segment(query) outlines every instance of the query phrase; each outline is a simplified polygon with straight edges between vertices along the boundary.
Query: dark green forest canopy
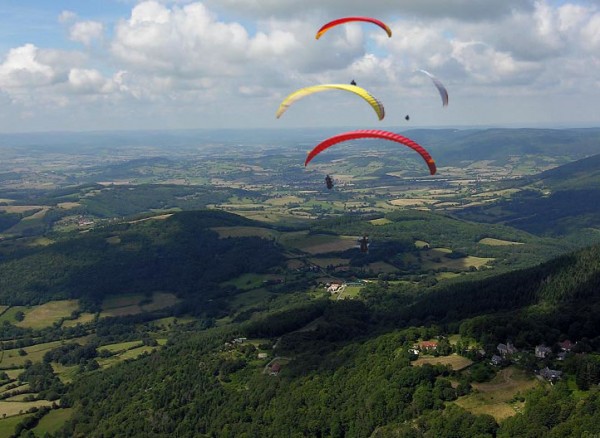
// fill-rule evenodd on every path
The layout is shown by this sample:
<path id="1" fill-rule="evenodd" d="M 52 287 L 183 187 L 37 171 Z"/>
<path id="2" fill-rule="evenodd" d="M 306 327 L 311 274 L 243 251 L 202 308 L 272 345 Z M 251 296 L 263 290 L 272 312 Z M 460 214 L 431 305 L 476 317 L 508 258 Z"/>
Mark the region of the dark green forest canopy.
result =
<path id="1" fill-rule="evenodd" d="M 181 297 L 193 295 L 209 299 L 218 291 L 216 284 L 247 272 L 261 272 L 280 264 L 283 259 L 280 249 L 271 241 L 253 237 L 220 239 L 217 233 L 208 228 L 219 225 L 247 225 L 253 222 L 235 215 L 217 211 L 180 212 L 162 221 L 154 220 L 97 229 L 75 238 L 62 240 L 44 248 L 25 249 L 0 262 L 0 299 L 3 304 L 35 304 L 54 299 L 81 298 L 86 302 L 98 302 L 105 296 L 126 293 L 150 293 L 157 290 L 170 291 Z M 118 235 L 119 244 L 110 243 L 110 238 Z"/>
<path id="2" fill-rule="evenodd" d="M 411 367 L 407 350 L 417 339 L 427 339 L 459 327 L 462 334 L 494 350 L 497 342 L 513 339 L 520 348 L 544 342 L 550 345 L 568 335 L 581 340 L 580 344 L 591 350 L 600 350 L 597 321 L 600 247 L 596 246 L 551 261 L 540 266 L 476 282 L 445 286 L 422 295 L 410 290 L 394 290 L 392 285 L 375 283 L 363 294 L 364 301 L 316 303 L 300 312 L 278 312 L 267 325 L 245 325 L 248 330 L 282 327 L 280 332 L 255 334 L 277 335 L 302 325 L 306 320 L 319 316 L 322 322 L 316 331 L 284 333 L 276 354 L 293 358 L 278 377 L 267 376 L 251 365 L 256 351 L 249 349 L 235 360 L 217 348 L 233 336 L 232 328 L 214 329 L 193 335 L 134 363 L 126 364 L 78 380 L 64 400 L 76 408 L 73 419 L 59 436 L 103 436 L 120 433 L 126 436 L 242 436 L 396 436 L 536 436 L 534 425 L 552 436 L 569 436 L 596 431 L 595 415 L 598 411 L 598 389 L 592 387 L 584 400 L 576 403 L 571 390 L 563 386 L 541 390 L 531 396 L 523 413 L 498 425 L 491 417 L 474 415 L 454 406 L 439 413 L 457 395 L 447 379 L 452 373 L 444 366 Z M 564 369 L 578 376 L 581 385 L 600 379 L 600 367 L 595 359 L 580 359 L 576 357 Z M 398 325 L 405 326 L 409 315 L 419 323 L 428 322 L 431 327 L 396 329 Z M 405 317 L 403 321 L 390 318 L 396 313 Z M 586 380 L 592 368 L 594 378 Z"/>

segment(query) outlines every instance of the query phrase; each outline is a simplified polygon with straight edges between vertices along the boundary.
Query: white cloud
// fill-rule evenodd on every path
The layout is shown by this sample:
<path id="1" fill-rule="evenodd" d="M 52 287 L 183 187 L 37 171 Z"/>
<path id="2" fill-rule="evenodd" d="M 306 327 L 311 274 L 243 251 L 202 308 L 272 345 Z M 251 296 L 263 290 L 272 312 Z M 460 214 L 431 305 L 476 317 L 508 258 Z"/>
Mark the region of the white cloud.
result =
<path id="1" fill-rule="evenodd" d="M 77 15 L 77 14 L 71 11 L 67 10 L 63 10 L 59 15 L 58 20 L 61 23 L 67 23 L 72 21 L 76 19 Z"/>
<path id="2" fill-rule="evenodd" d="M 88 47 L 93 41 L 101 38 L 104 30 L 104 27 L 102 23 L 95 21 L 82 21 L 74 24 L 70 29 L 69 35 L 71 40 L 80 42 Z"/>
<path id="3" fill-rule="evenodd" d="M 206 0 L 206 3 L 216 8 L 222 8 L 242 14 L 254 17 L 276 16 L 281 17 L 297 16 L 317 13 L 323 17 L 334 18 L 344 16 L 360 15 L 377 16 L 402 16 L 438 18 L 454 18 L 464 20 L 498 19 L 498 17 L 509 14 L 514 10 L 530 10 L 532 4 L 532 0 L 476 0 L 405 0 L 401 2 L 396 2 L 388 0 L 329 0 L 325 3 L 321 0 Z"/>
<path id="4" fill-rule="evenodd" d="M 386 0 L 332 0 L 325 2 L 314 0 L 147 0 L 133 3 L 130 15 L 113 22 L 100 22 L 98 17 L 77 21 L 77 13 L 63 10 L 58 20 L 69 25 L 69 39 L 83 44 L 79 52 L 42 47 L 44 40 L 10 49 L 0 61 L 0 94 L 13 105 L 23 105 L 22 112 L 39 118 L 43 108 L 85 108 L 90 115 L 109 104 L 116 114 L 129 114 L 141 123 L 145 120 L 201 121 L 208 125 L 218 123 L 234 126 L 241 123 L 268 126 L 281 99 L 297 88 L 316 83 L 357 81 L 385 103 L 389 118 L 410 106 L 418 121 L 418 109 L 435 105 L 436 111 L 428 111 L 426 123 L 451 123 L 464 117 L 493 117 L 495 98 L 510 106 L 509 96 L 523 108 L 535 108 L 549 96 L 568 96 L 571 101 L 581 100 L 583 107 L 594 109 L 600 92 L 596 71 L 600 68 L 600 7 L 596 1 L 509 0 L 502 2 L 494 0 L 406 0 L 400 4 Z M 310 115 L 311 104 L 305 104 L 276 125 L 360 121 L 365 113 L 348 110 Z M 329 18 L 365 12 L 386 22 L 394 31 L 391 39 L 377 27 L 363 23 L 343 25 L 315 41 L 316 30 Z M 439 102 L 429 79 L 414 72 L 422 67 L 439 77 L 449 89 L 451 105 L 440 113 Z M 345 105 L 346 101 L 333 93 L 326 98 L 332 103 Z M 478 122 L 464 119 L 465 124 Z"/>
<path id="5" fill-rule="evenodd" d="M 27 45 L 10 50 L 4 62 L 0 66 L 0 89 L 8 89 L 32 87 L 37 87 L 51 84 L 56 80 L 57 72 L 49 65 L 40 60 L 39 51 L 37 47 L 32 44 L 25 44 Z"/>
<path id="6" fill-rule="evenodd" d="M 110 91 L 109 85 L 105 79 L 99 71 L 91 69 L 85 69 L 75 68 L 69 71 L 68 80 L 69 84 L 75 92 L 90 94 L 101 93 L 106 91 Z"/>

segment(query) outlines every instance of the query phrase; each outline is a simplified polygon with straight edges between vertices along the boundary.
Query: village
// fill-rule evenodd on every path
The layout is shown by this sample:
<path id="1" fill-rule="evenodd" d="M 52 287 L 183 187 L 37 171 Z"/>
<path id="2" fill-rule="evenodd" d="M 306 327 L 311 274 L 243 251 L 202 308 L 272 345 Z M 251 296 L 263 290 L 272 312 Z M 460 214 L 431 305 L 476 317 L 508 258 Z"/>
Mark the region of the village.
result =
<path id="1" fill-rule="evenodd" d="M 554 368 L 566 359 L 577 343 L 567 339 L 557 343 L 552 348 L 544 344 L 536 345 L 533 351 L 519 350 L 509 341 L 497 345 L 491 356 L 482 348 L 473 349 L 465 351 L 455 351 L 456 353 L 465 355 L 483 361 L 489 358 L 488 364 L 498 369 L 513 365 L 519 366 L 534 372 L 538 378 L 553 384 L 562 377 L 564 371 Z M 452 348 L 447 339 L 443 337 L 439 340 L 431 340 L 415 343 L 408 351 L 415 359 L 421 356 L 446 356 L 452 353 L 457 348 Z"/>

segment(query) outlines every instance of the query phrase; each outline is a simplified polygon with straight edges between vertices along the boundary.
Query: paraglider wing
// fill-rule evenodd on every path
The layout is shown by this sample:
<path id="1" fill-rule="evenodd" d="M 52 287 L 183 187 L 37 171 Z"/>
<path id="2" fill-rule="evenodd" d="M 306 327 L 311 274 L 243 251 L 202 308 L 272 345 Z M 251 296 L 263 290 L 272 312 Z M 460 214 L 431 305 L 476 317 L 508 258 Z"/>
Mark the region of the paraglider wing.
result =
<path id="1" fill-rule="evenodd" d="M 296 101 L 306 96 L 314 93 L 333 89 L 337 89 L 354 93 L 362 98 L 369 103 L 376 113 L 379 119 L 382 120 L 386 114 L 382 103 L 364 89 L 355 85 L 341 84 L 323 84 L 303 88 L 296 91 L 287 96 L 280 105 L 276 113 L 276 117 L 279 118 L 286 111 L 288 107 Z"/>
<path id="2" fill-rule="evenodd" d="M 424 73 L 431 79 L 438 90 L 441 97 L 442 98 L 443 106 L 447 106 L 448 104 L 448 93 L 445 87 L 439 79 L 427 71 L 421 69 L 417 71 Z"/>
<path id="3" fill-rule="evenodd" d="M 397 142 L 411 148 L 421 155 L 427 164 L 431 175 L 436 174 L 436 166 L 434 161 L 430 155 L 422 146 L 410 139 L 401 135 L 392 132 L 379 130 L 355 130 L 336 135 L 325 140 L 316 146 L 308 155 L 305 161 L 305 166 L 317 155 L 326 149 L 341 142 L 363 138 L 375 138 L 388 140 Z"/>
<path id="4" fill-rule="evenodd" d="M 318 31 L 316 35 L 316 39 L 318 39 L 326 32 L 330 29 L 338 25 L 343 24 L 349 22 L 357 21 L 368 22 L 375 24 L 385 30 L 389 37 L 393 36 L 390 28 L 386 24 L 379 20 L 369 17 L 363 17 L 355 16 L 353 17 L 346 17 L 337 19 L 327 23 L 321 27 Z"/>

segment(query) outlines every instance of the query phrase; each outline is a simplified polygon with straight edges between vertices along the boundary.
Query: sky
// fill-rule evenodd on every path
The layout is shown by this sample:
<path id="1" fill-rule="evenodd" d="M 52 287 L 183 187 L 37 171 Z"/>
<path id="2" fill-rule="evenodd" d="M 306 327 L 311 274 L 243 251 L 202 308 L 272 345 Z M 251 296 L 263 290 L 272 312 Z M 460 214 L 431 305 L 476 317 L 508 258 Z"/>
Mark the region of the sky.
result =
<path id="1" fill-rule="evenodd" d="M 600 0 L 201 0 L 0 0 L 0 132 L 232 128 L 281 128 L 349 126 L 357 129 L 484 126 L 600 126 Z M 386 117 L 382 122 L 361 98 L 337 89 L 308 96 L 294 103 L 279 120 L 274 115 L 284 97 L 302 87 L 324 83 L 349 83 L 354 80 L 385 105 Z M 391 39 L 381 28 L 369 23 L 355 23 L 338 26 L 316 40 L 314 35 L 323 24 L 337 18 L 356 15 L 371 16 L 384 22 L 393 30 Z M 417 70 L 424 69 L 438 77 L 448 89 L 450 103 L 444 108 L 433 82 Z"/>

